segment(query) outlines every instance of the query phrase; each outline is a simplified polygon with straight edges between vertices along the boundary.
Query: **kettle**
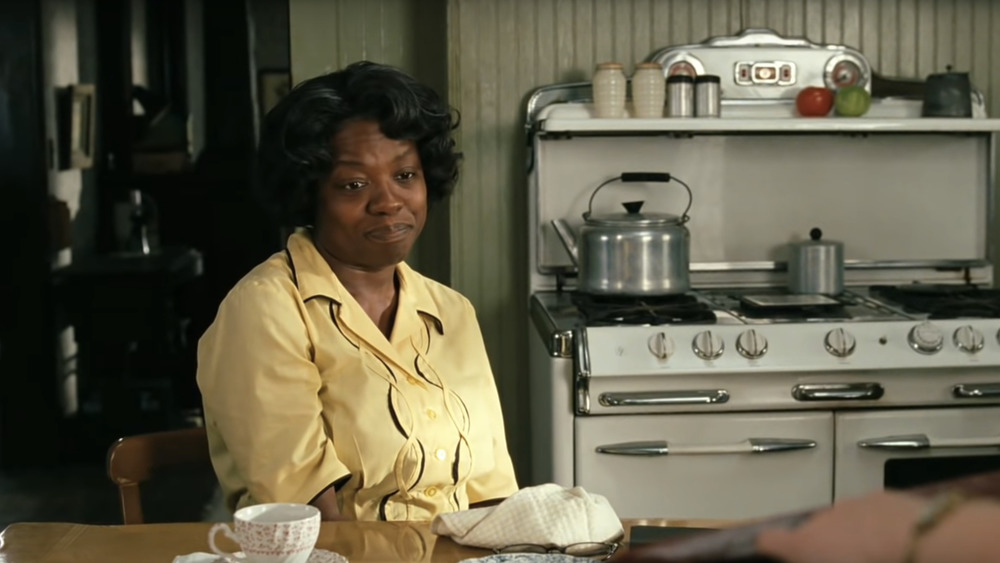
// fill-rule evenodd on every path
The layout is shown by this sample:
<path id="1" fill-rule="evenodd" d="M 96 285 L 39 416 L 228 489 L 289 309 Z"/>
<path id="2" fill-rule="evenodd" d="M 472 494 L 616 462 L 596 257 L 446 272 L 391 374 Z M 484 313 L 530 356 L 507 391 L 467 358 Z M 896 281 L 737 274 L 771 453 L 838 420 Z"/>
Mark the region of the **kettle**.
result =
<path id="1" fill-rule="evenodd" d="M 584 224 L 575 235 L 565 220 L 557 219 L 550 222 L 578 270 L 578 290 L 586 294 L 643 297 L 686 293 L 689 289 L 689 257 L 690 235 L 685 225 L 693 199 L 691 191 L 687 184 L 668 173 L 652 172 L 625 172 L 600 184 L 591 194 L 587 212 L 583 214 Z M 615 181 L 628 182 L 676 182 L 686 189 L 689 203 L 681 216 L 663 213 L 642 212 L 643 201 L 622 202 L 625 213 L 594 215 L 591 210 L 594 197 L 601 188 Z"/>
<path id="2" fill-rule="evenodd" d="M 844 267 L 843 244 L 836 241 L 822 240 L 822 230 L 813 227 L 810 231 L 810 240 L 790 244 L 790 251 L 788 263 L 788 283 L 790 292 L 798 294 L 814 294 L 837 295 L 843 292 L 843 271 Z"/>
<path id="3" fill-rule="evenodd" d="M 969 74 L 965 72 L 952 72 L 949 64 L 945 73 L 932 74 L 927 77 L 923 98 L 922 117 L 972 117 L 972 91 Z"/>

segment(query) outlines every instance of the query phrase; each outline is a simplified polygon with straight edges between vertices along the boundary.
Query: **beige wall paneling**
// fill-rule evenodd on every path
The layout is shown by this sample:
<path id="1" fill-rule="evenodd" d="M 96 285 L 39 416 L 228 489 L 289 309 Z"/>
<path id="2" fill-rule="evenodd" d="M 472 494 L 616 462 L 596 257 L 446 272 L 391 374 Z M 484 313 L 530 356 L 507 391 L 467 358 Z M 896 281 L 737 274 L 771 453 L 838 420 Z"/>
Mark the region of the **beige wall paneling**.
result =
<path id="1" fill-rule="evenodd" d="M 343 67 L 353 62 L 365 59 L 400 67 L 446 93 L 445 29 L 447 20 L 445 0 L 289 0 L 289 10 L 292 76 L 295 82 Z"/>
<path id="2" fill-rule="evenodd" d="M 447 64 L 445 43 L 447 18 L 445 0 L 289 0 L 289 15 L 292 82 L 297 83 L 311 77 L 342 68 L 355 61 L 366 60 L 392 65 L 403 69 L 430 85 L 447 97 Z M 432 278 L 448 283 L 450 278 L 449 202 L 431 207 L 426 228 L 408 260 L 411 265 Z"/>

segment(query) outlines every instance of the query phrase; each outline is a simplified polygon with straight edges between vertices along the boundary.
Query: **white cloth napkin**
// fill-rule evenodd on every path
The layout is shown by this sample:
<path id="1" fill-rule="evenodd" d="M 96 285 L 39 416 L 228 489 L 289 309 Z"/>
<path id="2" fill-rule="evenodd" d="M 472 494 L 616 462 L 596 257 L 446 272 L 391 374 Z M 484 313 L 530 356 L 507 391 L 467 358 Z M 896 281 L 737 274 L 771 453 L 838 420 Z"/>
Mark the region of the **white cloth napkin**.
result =
<path id="1" fill-rule="evenodd" d="M 496 506 L 437 515 L 432 522 L 431 531 L 436 534 L 450 537 L 459 544 L 483 548 L 494 549 L 521 544 L 561 547 L 576 543 L 614 541 L 624 534 L 620 519 L 604 496 L 588 493 L 581 487 L 568 489 L 555 484 L 544 484 L 519 490 Z"/>

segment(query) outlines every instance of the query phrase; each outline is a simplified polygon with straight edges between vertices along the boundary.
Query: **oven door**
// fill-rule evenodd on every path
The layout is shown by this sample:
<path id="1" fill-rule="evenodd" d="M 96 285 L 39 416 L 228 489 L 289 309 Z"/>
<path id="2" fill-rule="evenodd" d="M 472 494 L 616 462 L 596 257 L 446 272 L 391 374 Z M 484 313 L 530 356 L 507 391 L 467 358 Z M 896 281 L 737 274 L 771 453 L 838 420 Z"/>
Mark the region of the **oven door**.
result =
<path id="1" fill-rule="evenodd" d="M 832 495 L 833 439 L 833 416 L 831 412 L 805 413 L 748 413 L 631 415 L 577 417 L 575 423 L 575 482 L 590 492 L 605 495 L 621 518 L 736 519 L 757 517 L 830 504 Z"/>
<path id="2" fill-rule="evenodd" d="M 888 488 L 906 488 L 982 472 L 1000 469 L 1000 407 L 979 408 L 948 408 L 853 412 L 836 414 L 837 447 L 835 473 L 835 500 Z"/>

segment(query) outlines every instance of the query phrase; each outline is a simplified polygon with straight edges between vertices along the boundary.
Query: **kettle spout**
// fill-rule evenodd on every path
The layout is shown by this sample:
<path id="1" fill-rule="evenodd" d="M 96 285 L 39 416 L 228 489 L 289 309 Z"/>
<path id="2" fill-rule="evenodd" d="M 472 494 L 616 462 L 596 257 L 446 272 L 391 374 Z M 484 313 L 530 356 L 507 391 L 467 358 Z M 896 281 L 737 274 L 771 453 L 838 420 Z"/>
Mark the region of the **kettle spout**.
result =
<path id="1" fill-rule="evenodd" d="M 557 219 L 550 221 L 553 227 L 575 266 L 579 267 L 578 260 L 578 252 L 576 238 L 572 231 L 571 227 L 562 219 Z"/>

